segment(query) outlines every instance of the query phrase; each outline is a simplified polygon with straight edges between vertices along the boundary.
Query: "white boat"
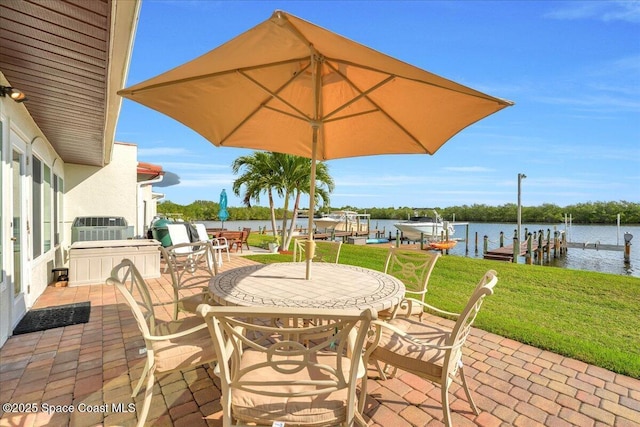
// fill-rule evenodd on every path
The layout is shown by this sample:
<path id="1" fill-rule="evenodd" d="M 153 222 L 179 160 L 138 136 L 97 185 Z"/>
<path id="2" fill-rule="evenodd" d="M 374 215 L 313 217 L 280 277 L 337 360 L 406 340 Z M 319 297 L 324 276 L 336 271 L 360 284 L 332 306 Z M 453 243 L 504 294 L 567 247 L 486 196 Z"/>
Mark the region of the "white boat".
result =
<path id="1" fill-rule="evenodd" d="M 440 239 L 442 236 L 450 238 L 455 232 L 453 225 L 443 220 L 435 210 L 433 217 L 420 216 L 416 215 L 410 218 L 406 221 L 395 223 L 394 226 L 402 232 L 404 237 L 412 240 L 419 241 L 422 237 L 426 240 L 430 241 L 436 239 Z"/>
<path id="2" fill-rule="evenodd" d="M 370 214 L 360 214 L 354 211 L 346 211 L 335 211 L 328 214 L 323 214 L 322 217 L 314 219 L 314 223 L 318 230 L 348 231 L 367 232 L 369 227 L 369 220 Z"/>

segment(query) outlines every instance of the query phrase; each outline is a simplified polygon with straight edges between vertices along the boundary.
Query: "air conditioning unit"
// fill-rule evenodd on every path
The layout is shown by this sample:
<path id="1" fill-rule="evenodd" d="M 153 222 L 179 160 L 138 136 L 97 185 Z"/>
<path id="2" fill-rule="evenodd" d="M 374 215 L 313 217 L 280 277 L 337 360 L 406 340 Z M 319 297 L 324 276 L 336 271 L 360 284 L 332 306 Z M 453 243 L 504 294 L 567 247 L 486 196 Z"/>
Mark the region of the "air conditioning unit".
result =
<path id="1" fill-rule="evenodd" d="M 121 240 L 133 238 L 134 230 L 134 226 L 128 226 L 126 220 L 122 217 L 76 217 L 71 228 L 71 243 L 79 241 Z"/>

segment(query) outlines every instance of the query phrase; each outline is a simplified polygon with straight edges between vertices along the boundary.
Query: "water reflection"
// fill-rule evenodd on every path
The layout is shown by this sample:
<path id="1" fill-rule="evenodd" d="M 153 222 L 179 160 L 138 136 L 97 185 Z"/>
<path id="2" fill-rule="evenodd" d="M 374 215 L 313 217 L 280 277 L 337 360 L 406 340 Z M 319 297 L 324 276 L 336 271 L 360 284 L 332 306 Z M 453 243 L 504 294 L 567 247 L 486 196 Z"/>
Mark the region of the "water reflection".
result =
<path id="1" fill-rule="evenodd" d="M 564 257 L 560 258 L 552 259 L 547 265 L 558 267 L 593 271 L 606 272 L 616 274 L 634 276 L 640 276 L 636 270 L 635 272 L 631 262 L 624 262 L 623 251 L 603 251 L 591 249 L 584 249 L 570 248 Z"/>

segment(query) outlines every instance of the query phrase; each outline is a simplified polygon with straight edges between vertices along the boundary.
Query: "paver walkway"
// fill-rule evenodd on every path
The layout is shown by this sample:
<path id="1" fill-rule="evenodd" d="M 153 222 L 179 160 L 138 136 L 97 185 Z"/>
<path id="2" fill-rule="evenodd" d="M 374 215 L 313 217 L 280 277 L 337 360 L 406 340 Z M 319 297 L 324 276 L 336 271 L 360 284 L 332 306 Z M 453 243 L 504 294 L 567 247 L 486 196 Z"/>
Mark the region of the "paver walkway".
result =
<path id="1" fill-rule="evenodd" d="M 129 309 L 115 289 L 104 284 L 69 288 L 48 288 L 34 308 L 91 300 L 91 315 L 89 323 L 10 337 L 0 351 L 0 403 L 15 403 L 0 410 L 0 427 L 29 426 L 133 426 L 136 422 L 135 404 L 141 404 L 143 392 L 131 399 L 131 392 L 141 373 L 146 358 L 138 352 L 144 344 Z M 476 329 L 470 339 L 464 353 L 469 384 L 481 414 L 476 416 L 472 413 L 461 388 L 457 384 L 451 387 L 452 418 L 455 426 L 640 426 L 640 381 Z M 209 367 L 199 367 L 186 372 L 167 375 L 159 378 L 147 424 L 155 426 L 221 426 L 219 382 Z M 370 379 L 365 415 L 371 427 L 442 426 L 439 388 L 411 374 L 400 372 L 397 377 L 384 381 Z M 164 277 L 148 281 L 156 297 L 165 300 L 169 299 L 169 281 Z M 223 269 L 247 265 L 253 262 L 233 255 L 232 261 L 224 263 Z M 448 322 L 435 317 L 428 317 L 430 321 Z M 29 409 L 38 409 L 33 413 L 24 413 Z M 375 369 L 368 371 L 374 379 Z"/>

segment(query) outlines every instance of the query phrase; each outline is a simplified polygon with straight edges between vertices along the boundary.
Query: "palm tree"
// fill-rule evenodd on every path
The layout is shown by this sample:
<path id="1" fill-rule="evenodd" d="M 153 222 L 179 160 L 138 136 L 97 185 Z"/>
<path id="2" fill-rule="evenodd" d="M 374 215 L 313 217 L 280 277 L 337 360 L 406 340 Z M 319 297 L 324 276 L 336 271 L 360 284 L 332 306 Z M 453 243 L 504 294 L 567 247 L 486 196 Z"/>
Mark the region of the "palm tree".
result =
<path id="1" fill-rule="evenodd" d="M 235 195 L 240 196 L 241 189 L 244 185 L 243 203 L 249 208 L 252 200 L 259 204 L 261 194 L 266 192 L 268 196 L 273 236 L 277 235 L 274 200 L 274 190 L 278 195 L 282 195 L 282 191 L 281 178 L 277 172 L 279 168 L 278 164 L 272 153 L 264 152 L 254 152 L 252 155 L 242 156 L 234 160 L 232 164 L 232 170 L 234 174 L 243 173 L 234 182 L 232 188 Z"/>
<path id="2" fill-rule="evenodd" d="M 295 226 L 299 209 L 299 203 L 301 195 L 310 193 L 311 160 L 307 158 L 290 155 L 280 155 L 279 159 L 281 163 L 284 186 L 284 201 L 285 205 L 282 232 L 282 240 L 284 249 L 289 246 Z M 316 166 L 316 184 L 315 197 L 316 201 L 321 200 L 324 205 L 329 205 L 329 194 L 334 190 L 334 182 L 328 171 L 328 166 L 324 163 L 318 163 Z M 294 199 L 293 215 L 287 233 L 286 228 L 289 199 L 292 195 Z M 314 230 L 309 230 L 310 234 Z"/>
<path id="3" fill-rule="evenodd" d="M 232 189 L 234 193 L 239 196 L 244 186 L 243 203 L 247 206 L 251 207 L 251 199 L 259 203 L 261 193 L 267 193 L 270 206 L 272 229 L 275 236 L 277 233 L 274 202 L 274 194 L 284 198 L 284 213 L 281 239 L 283 249 L 288 247 L 294 230 L 299 208 L 299 202 L 302 194 L 309 194 L 310 188 L 311 160 L 306 158 L 287 154 L 267 152 L 256 152 L 251 155 L 239 157 L 232 164 L 233 174 L 243 173 L 234 181 Z M 318 163 L 316 173 L 316 188 L 315 195 L 316 201 L 321 200 L 324 205 L 329 205 L 329 194 L 334 188 L 334 182 L 329 173 L 327 165 L 323 163 Z M 293 217 L 287 230 L 288 211 L 290 198 L 294 197 Z"/>

